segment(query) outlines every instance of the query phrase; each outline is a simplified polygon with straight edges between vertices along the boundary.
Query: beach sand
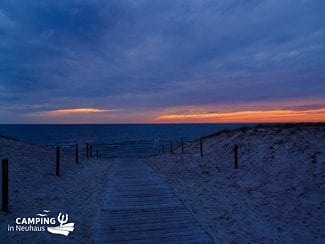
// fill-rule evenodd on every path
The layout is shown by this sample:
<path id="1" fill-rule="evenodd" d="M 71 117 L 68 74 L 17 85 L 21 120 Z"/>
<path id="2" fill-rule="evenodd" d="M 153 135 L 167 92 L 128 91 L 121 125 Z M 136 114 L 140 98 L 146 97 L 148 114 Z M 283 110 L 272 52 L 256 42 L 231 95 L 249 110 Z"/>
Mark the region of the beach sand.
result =
<path id="1" fill-rule="evenodd" d="M 288 126 L 260 127 L 234 130 L 216 134 L 204 139 L 203 144 L 203 157 L 200 156 L 200 150 L 199 141 L 186 143 L 183 156 L 179 147 L 173 155 L 168 154 L 157 156 L 147 160 L 147 164 L 153 167 L 174 189 L 178 196 L 196 217 L 202 225 L 211 235 L 217 243 L 325 243 L 325 128 L 323 124 L 316 126 Z M 238 157 L 239 169 L 234 169 L 234 143 L 238 144 Z"/>
<path id="2" fill-rule="evenodd" d="M 325 177 L 325 125 L 316 126 L 294 126 L 257 127 L 221 132 L 205 138 L 203 142 L 203 157 L 200 156 L 199 141 L 185 143 L 185 153 L 181 154 L 180 148 L 175 149 L 174 155 L 166 154 L 144 159 L 164 180 L 172 186 L 176 194 L 204 228 L 214 239 L 216 243 L 325 243 L 325 222 L 324 218 L 325 208 L 325 191 L 324 187 Z M 33 145 L 19 141 L 0 137 L 0 159 L 9 157 L 10 173 L 10 214 L 0 211 L 0 243 L 42 243 L 93 243 L 101 207 L 109 181 L 111 166 L 119 160 L 91 159 L 87 160 L 84 155 L 80 157 L 80 164 L 76 165 L 73 151 L 62 150 L 61 176 L 55 176 L 55 150 L 49 147 Z M 15 225 L 16 217 L 33 217 L 45 209 L 50 210 L 54 217 L 60 212 L 69 214 L 69 222 L 75 223 L 75 230 L 67 237 L 46 232 L 7 232 L 7 225 Z M 235 143 L 238 144 L 239 155 L 238 159 L 239 169 L 234 169 L 234 155 L 233 148 Z"/>
<path id="3" fill-rule="evenodd" d="M 98 216 L 101 205 L 104 195 L 110 169 L 114 161 L 103 160 L 94 158 L 87 160 L 84 155 L 80 155 L 80 164 L 75 163 L 75 155 L 73 151 L 61 150 L 61 176 L 55 176 L 55 150 L 47 147 L 34 145 L 6 138 L 0 137 L 0 159 L 9 158 L 9 166 L 10 214 L 0 211 L 0 243 L 43 243 L 52 243 L 56 242 L 63 243 L 91 243 L 94 238 Z M 43 213 L 43 209 L 52 211 L 48 214 L 52 217 L 57 217 L 59 212 L 65 213 L 69 213 L 69 222 L 75 223 L 75 229 L 68 237 L 61 235 L 56 235 L 46 232 L 7 232 L 7 225 L 15 225 L 15 219 L 18 217 L 36 217 L 36 214 Z"/>

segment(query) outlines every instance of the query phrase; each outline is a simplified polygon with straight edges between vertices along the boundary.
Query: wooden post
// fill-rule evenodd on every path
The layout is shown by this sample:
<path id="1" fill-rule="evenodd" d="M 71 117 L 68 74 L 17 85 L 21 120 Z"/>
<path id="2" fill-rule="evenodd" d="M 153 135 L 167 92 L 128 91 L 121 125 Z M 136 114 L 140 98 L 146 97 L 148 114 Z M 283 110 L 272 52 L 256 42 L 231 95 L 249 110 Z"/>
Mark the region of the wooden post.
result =
<path id="1" fill-rule="evenodd" d="M 165 154 L 165 148 L 163 144 L 162 147 L 162 153 Z"/>
<path id="2" fill-rule="evenodd" d="M 200 141 L 200 155 L 202 158 L 203 154 L 203 139 L 201 136 Z"/>
<path id="3" fill-rule="evenodd" d="M 9 210 L 9 176 L 8 163 L 8 159 L 3 159 L 2 162 L 2 207 L 3 211 L 8 212 Z"/>
<path id="4" fill-rule="evenodd" d="M 96 155 L 97 159 L 99 158 L 99 154 L 97 149 L 96 151 Z"/>
<path id="5" fill-rule="evenodd" d="M 90 143 L 90 158 L 92 158 L 92 145 Z"/>
<path id="6" fill-rule="evenodd" d="M 173 153 L 173 144 L 171 140 L 170 142 L 170 151 L 172 155 Z"/>
<path id="7" fill-rule="evenodd" d="M 60 174 L 60 147 L 56 147 L 56 175 L 59 176 Z"/>
<path id="8" fill-rule="evenodd" d="M 234 168 L 237 169 L 238 167 L 238 146 L 236 143 L 234 146 Z"/>
<path id="9" fill-rule="evenodd" d="M 89 157 L 89 143 L 86 143 L 86 154 L 88 160 Z"/>
<path id="10" fill-rule="evenodd" d="M 78 165 L 79 161 L 79 155 L 78 144 L 76 144 L 76 162 Z"/>
<path id="11" fill-rule="evenodd" d="M 182 137 L 181 142 L 181 152 L 183 155 L 184 151 L 184 141 Z"/>

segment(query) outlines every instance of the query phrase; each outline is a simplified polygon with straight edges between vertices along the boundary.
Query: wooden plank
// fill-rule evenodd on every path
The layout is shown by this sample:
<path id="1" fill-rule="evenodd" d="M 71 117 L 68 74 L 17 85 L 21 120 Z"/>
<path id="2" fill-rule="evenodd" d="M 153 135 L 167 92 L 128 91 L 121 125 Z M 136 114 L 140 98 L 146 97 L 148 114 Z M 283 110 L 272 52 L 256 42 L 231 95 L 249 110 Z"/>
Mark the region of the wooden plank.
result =
<path id="1" fill-rule="evenodd" d="M 101 210 L 96 236 L 96 243 L 182 243 L 212 243 L 211 239 L 207 233 L 201 227 L 193 216 L 177 198 L 170 187 L 149 167 L 142 163 L 138 162 L 129 162 L 123 161 L 113 166 L 111 179 L 105 200 Z"/>
<path id="2" fill-rule="evenodd" d="M 3 159 L 2 162 L 2 210 L 6 212 L 9 212 L 9 172 L 8 159 Z"/>
<path id="3" fill-rule="evenodd" d="M 184 231 L 179 231 L 171 233 L 166 232 L 154 231 L 144 231 L 146 232 L 126 233 L 109 233 L 105 236 L 102 236 L 102 238 L 98 238 L 96 241 L 101 239 L 106 241 L 106 243 L 119 243 L 123 241 L 127 241 L 130 243 L 138 243 L 137 239 L 138 240 L 151 240 L 153 244 L 156 243 L 162 243 L 163 240 L 167 241 L 168 239 L 172 239 L 175 241 L 187 241 L 187 243 L 213 243 L 206 234 L 202 232 Z M 164 243 L 169 243 L 168 241 Z"/>
<path id="4" fill-rule="evenodd" d="M 149 214 L 145 215 L 126 216 L 122 215 L 109 215 L 105 217 L 103 216 L 100 221 L 110 221 L 111 224 L 121 224 L 125 223 L 125 224 L 133 222 L 138 222 L 139 224 L 146 223 L 163 222 L 184 221 L 188 221 L 193 219 L 192 215 L 184 214 L 180 214 L 173 216 L 163 216 L 163 214 L 157 216 L 153 215 L 147 215 Z"/>

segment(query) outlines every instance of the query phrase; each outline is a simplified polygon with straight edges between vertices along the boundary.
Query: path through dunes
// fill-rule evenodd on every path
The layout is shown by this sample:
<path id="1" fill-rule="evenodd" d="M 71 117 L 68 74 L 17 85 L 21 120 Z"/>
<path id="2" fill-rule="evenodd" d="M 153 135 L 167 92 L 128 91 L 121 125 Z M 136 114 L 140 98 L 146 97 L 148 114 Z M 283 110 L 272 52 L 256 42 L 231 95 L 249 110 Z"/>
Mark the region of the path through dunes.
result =
<path id="1" fill-rule="evenodd" d="M 212 243 L 210 238 L 192 215 L 178 199 L 168 185 L 149 167 L 143 163 L 136 161 L 129 161 L 125 160 L 116 162 L 112 170 L 107 195 L 101 210 L 96 237 L 96 243 L 199 243 Z"/>

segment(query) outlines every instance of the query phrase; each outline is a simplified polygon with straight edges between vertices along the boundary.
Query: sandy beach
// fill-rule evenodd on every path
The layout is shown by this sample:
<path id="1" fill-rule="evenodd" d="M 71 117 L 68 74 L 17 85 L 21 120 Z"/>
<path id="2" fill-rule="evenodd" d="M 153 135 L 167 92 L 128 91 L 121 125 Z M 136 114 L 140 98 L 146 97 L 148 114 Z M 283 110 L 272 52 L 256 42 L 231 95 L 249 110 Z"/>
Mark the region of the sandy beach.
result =
<path id="1" fill-rule="evenodd" d="M 168 183 L 172 185 L 177 195 L 192 212 L 203 226 L 213 237 L 216 243 L 324 243 L 325 239 L 324 201 L 325 191 L 325 129 L 324 124 L 320 126 L 290 126 L 260 127 L 221 132 L 203 139 L 203 157 L 200 156 L 199 141 L 185 144 L 184 155 L 180 155 L 180 148 L 172 155 L 168 154 L 155 157 L 147 161 Z M 234 169 L 234 143 L 238 144 L 239 158 L 239 169 Z"/>
<path id="2" fill-rule="evenodd" d="M 61 176 L 55 176 L 55 150 L 48 147 L 33 145 L 15 140 L 0 137 L 0 158 L 9 158 L 9 165 L 10 213 L 0 212 L 0 243 L 30 243 L 31 239 L 35 243 L 51 243 L 56 242 L 63 243 L 67 242 L 72 243 L 91 243 L 94 237 L 96 226 L 96 222 L 104 194 L 108 176 L 113 161 L 97 159 L 86 159 L 84 152 L 80 153 L 80 164 L 75 164 L 74 152 L 62 149 L 61 156 Z M 47 232 L 7 232 L 7 225 L 15 225 L 15 219 L 18 217 L 34 217 L 44 210 L 50 210 L 54 218 L 60 212 L 69 214 L 69 222 L 75 222 L 75 230 L 68 238 L 61 235 L 54 235 Z"/>
<path id="3" fill-rule="evenodd" d="M 159 155 L 141 160 L 152 168 L 165 182 L 171 186 L 176 195 L 216 243 L 323 243 L 325 239 L 324 205 L 325 149 L 325 129 L 323 125 L 293 126 L 262 126 L 224 131 L 203 138 L 203 157 L 200 156 L 200 140 L 185 143 L 183 155 L 180 147 L 175 148 L 174 154 Z M 10 182 L 10 213 L 0 212 L 0 243 L 27 242 L 31 240 L 36 243 L 52 243 L 58 241 L 64 243 L 94 243 L 100 211 L 110 179 L 110 172 L 113 165 L 119 163 L 119 159 L 87 159 L 82 150 L 79 164 L 75 163 L 74 152 L 62 149 L 61 176 L 55 176 L 55 148 L 35 145 L 8 138 L 0 137 L 0 158 L 9 158 Z M 29 217 L 41 213 L 45 208 L 55 214 L 61 212 L 69 214 L 69 222 L 75 222 L 75 231 L 68 237 L 36 232 L 7 232 L 7 224 L 15 224 L 16 217 Z M 234 144 L 238 144 L 238 169 L 234 169 Z M 135 161 L 140 159 L 128 159 L 129 162 Z"/>

